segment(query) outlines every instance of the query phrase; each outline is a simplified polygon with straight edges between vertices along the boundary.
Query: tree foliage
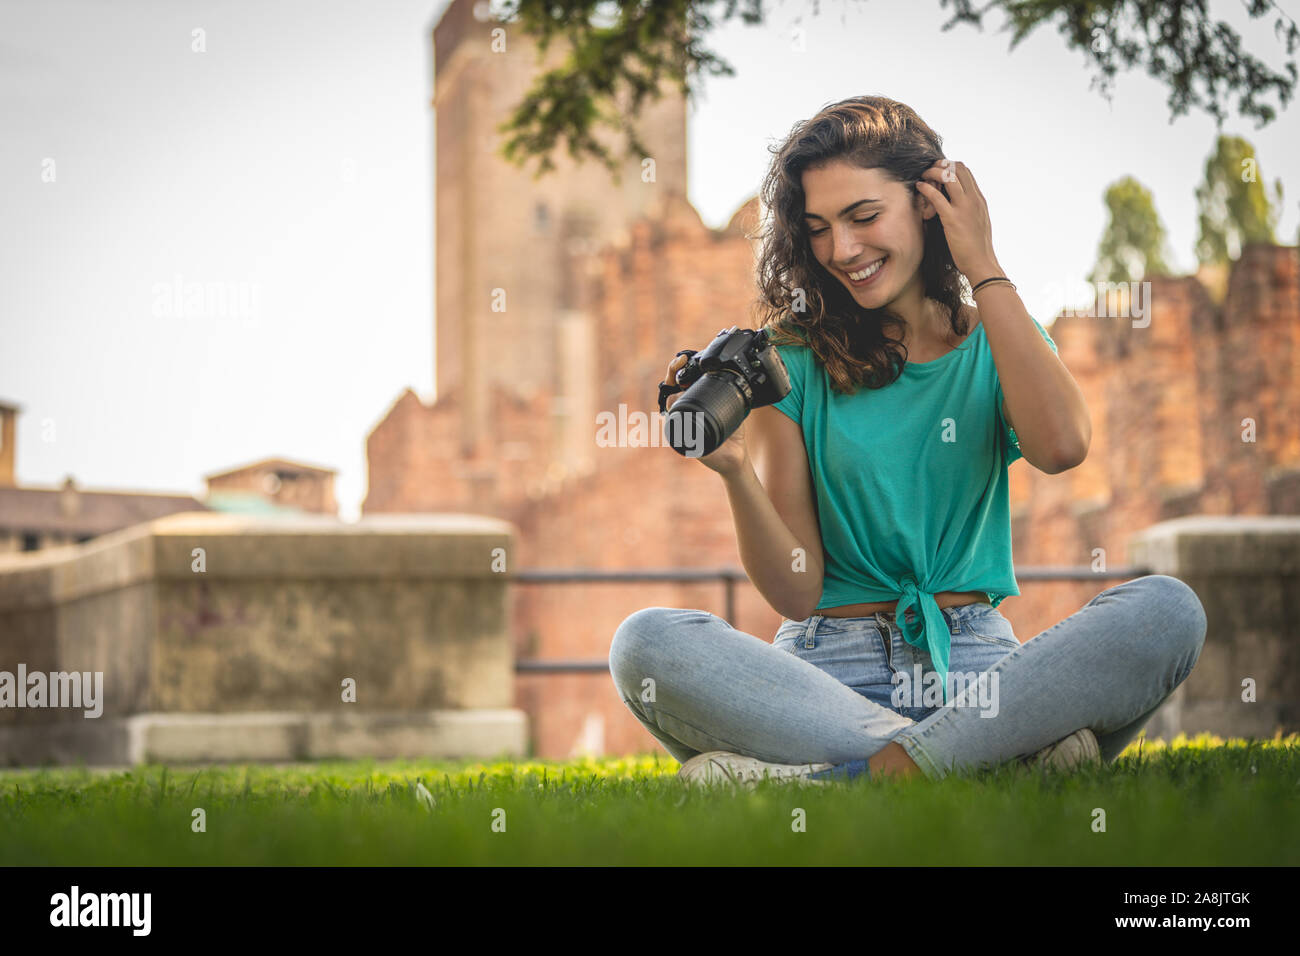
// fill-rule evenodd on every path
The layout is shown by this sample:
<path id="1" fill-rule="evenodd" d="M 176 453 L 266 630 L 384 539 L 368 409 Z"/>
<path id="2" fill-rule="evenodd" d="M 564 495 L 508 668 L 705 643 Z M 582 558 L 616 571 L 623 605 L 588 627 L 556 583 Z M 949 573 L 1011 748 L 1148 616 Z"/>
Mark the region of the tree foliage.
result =
<path id="1" fill-rule="evenodd" d="M 1250 242 L 1275 243 L 1283 192 L 1281 179 L 1275 180 L 1276 207 L 1272 204 L 1262 181 L 1252 145 L 1244 139 L 1233 136 L 1219 136 L 1214 153 L 1206 160 L 1204 181 L 1196 192 L 1198 206 L 1199 238 L 1196 245 L 1196 255 L 1201 263 L 1224 264 L 1238 257 L 1244 244 Z"/>
<path id="2" fill-rule="evenodd" d="M 1169 271 L 1164 255 L 1166 232 L 1157 215 L 1151 193 L 1132 177 L 1125 177 L 1109 186 L 1104 197 L 1110 218 L 1099 245 L 1097 262 L 1089 279 L 1092 283 L 1137 281 L 1153 275 L 1166 275 Z"/>
<path id="3" fill-rule="evenodd" d="M 508 136 L 502 154 L 521 166 L 534 157 L 540 162 L 536 177 L 554 169 L 551 154 L 563 143 L 574 160 L 598 159 L 614 174 L 619 164 L 594 131 L 602 125 L 627 136 L 626 157 L 642 158 L 648 154 L 632 125 L 647 96 L 658 100 L 667 82 L 675 82 L 689 100 L 703 75 L 734 76 L 735 69 L 703 45 L 705 35 L 738 14 L 748 26 L 764 24 L 764 0 L 640 0 L 621 4 L 599 0 L 501 0 L 497 12 L 500 22 L 515 23 L 538 42 L 542 56 L 556 37 L 567 39 L 569 54 L 560 66 L 542 73 L 498 131 Z M 1297 23 L 1271 0 L 1244 0 L 1252 20 L 1275 12 L 1274 33 L 1286 48 L 1285 75 L 1274 71 L 1243 48 L 1240 37 L 1228 24 L 1210 18 L 1207 0 L 991 0 L 977 10 L 972 0 L 939 0 L 954 12 L 941 30 L 968 23 L 983 31 L 983 17 L 993 10 L 1003 13 L 1011 50 L 1038 27 L 1054 23 L 1070 49 L 1081 52 L 1093 74 L 1092 84 L 1108 101 L 1117 71 L 1141 67 L 1169 88 L 1170 121 L 1196 107 L 1206 110 L 1221 129 L 1226 117 L 1224 102 L 1236 93 L 1238 113 L 1265 125 L 1276 118 L 1276 110 L 1267 100 L 1273 93 L 1285 107 L 1298 81 L 1294 54 L 1300 41 Z"/>

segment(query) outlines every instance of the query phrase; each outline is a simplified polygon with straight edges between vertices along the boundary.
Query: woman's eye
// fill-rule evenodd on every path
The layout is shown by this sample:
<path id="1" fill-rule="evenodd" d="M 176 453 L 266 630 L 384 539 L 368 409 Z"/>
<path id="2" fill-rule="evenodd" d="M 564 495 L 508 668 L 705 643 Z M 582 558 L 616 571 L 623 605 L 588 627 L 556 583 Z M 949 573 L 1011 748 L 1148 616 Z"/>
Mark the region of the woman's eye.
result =
<path id="1" fill-rule="evenodd" d="M 872 222 L 879 217 L 879 214 L 875 214 L 865 219 L 856 219 L 852 221 L 859 224 L 867 224 Z M 827 229 L 824 228 L 816 230 L 809 231 L 809 237 L 814 237 L 819 236 L 827 232 Z"/>

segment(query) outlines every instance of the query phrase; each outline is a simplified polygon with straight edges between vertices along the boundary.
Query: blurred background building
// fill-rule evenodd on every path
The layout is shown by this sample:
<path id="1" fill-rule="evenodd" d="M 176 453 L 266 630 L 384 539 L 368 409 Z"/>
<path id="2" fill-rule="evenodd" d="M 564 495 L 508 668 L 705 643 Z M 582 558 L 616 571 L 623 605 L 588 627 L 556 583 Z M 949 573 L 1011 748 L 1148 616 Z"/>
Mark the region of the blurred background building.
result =
<path id="1" fill-rule="evenodd" d="M 0 401 L 0 552 L 31 551 L 90 541 L 97 536 L 179 512 L 208 510 L 252 514 L 338 514 L 333 485 L 336 470 L 277 458 L 267 459 L 206 476 L 207 494 L 201 499 L 182 494 L 97 490 L 79 487 L 71 474 L 58 489 L 16 485 L 16 428 L 21 406 Z"/>

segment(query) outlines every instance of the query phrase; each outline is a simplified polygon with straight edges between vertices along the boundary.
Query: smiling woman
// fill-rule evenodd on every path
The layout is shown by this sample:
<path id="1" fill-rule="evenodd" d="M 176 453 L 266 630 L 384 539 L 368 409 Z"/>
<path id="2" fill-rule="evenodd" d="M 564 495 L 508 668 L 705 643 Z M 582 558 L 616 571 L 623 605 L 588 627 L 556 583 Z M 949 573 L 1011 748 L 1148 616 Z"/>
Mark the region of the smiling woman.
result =
<path id="1" fill-rule="evenodd" d="M 795 128 L 777 150 L 763 186 L 764 227 L 758 269 L 762 322 L 789 375 L 790 391 L 770 407 L 757 407 L 721 450 L 697 459 L 723 476 L 744 568 L 757 589 L 785 617 L 776 646 L 749 638 L 713 614 L 672 608 L 643 609 L 622 622 L 611 647 L 611 670 L 625 704 L 695 780 L 737 780 L 763 774 L 799 780 L 871 772 L 943 776 L 955 768 L 1035 758 L 1061 765 L 1115 757 L 1193 667 L 1205 636 L 1205 615 L 1194 592 L 1176 579 L 1155 574 L 1110 588 L 1023 648 L 997 605 L 1018 591 L 1012 558 L 1008 466 L 1019 457 L 1052 474 L 1080 461 L 1090 432 L 1082 397 L 1046 330 L 1028 314 L 994 256 L 988 207 L 969 169 L 943 159 L 940 138 L 906 105 L 881 97 L 856 97 L 827 107 Z M 916 670 L 916 682 L 941 688 L 942 701 L 900 702 L 895 677 Z M 951 678 L 990 671 L 994 680 L 968 695 Z M 990 690 L 1003 698 L 975 716 L 962 711 Z"/>
<path id="2" fill-rule="evenodd" d="M 1017 590 L 1011 565 L 1006 466 L 1016 452 L 1005 439 L 998 371 L 977 308 L 962 301 L 966 283 L 947 242 L 944 219 L 916 184 L 937 169 L 945 173 L 938 137 L 903 104 L 863 97 L 828 110 L 790 139 L 765 181 L 765 195 L 774 214 L 760 266 L 770 329 L 787 363 L 796 391 L 774 406 L 799 424 L 812 473 L 825 553 L 823 591 L 815 612 L 844 617 L 896 612 L 909 642 L 926 646 L 940 674 L 947 670 L 948 642 L 937 613 L 943 608 L 981 602 L 995 606 Z M 790 275 L 800 275 L 816 292 L 803 314 L 788 308 Z M 963 243 L 971 263 L 992 261 L 991 243 Z M 980 540 L 947 529 L 956 515 L 968 515 L 965 526 L 988 529 Z M 931 423 L 948 423 L 948 441 L 933 442 Z M 788 230 L 802 238 L 793 244 L 774 241 Z M 921 501 L 947 499 L 948 508 L 925 508 Z M 949 404 L 953 394 L 966 397 L 956 409 Z M 908 472 L 896 468 L 899 459 L 914 465 Z"/>
<path id="3" fill-rule="evenodd" d="M 925 174 L 943 160 L 939 137 L 905 106 L 878 98 L 859 98 L 868 109 L 845 104 L 825 110 L 818 122 L 807 124 L 799 139 L 790 139 L 762 187 L 771 213 L 771 234 L 798 236 L 801 242 L 764 244 L 759 265 L 760 294 L 771 325 L 784 318 L 776 333 L 793 324 L 808 334 L 838 390 L 846 393 L 861 385 L 877 389 L 896 379 L 905 361 L 941 354 L 969 333 L 976 310 L 963 304 L 964 278 L 955 265 L 936 207 L 916 187 Z M 808 311 L 796 314 L 789 308 L 791 288 L 808 289 Z"/>

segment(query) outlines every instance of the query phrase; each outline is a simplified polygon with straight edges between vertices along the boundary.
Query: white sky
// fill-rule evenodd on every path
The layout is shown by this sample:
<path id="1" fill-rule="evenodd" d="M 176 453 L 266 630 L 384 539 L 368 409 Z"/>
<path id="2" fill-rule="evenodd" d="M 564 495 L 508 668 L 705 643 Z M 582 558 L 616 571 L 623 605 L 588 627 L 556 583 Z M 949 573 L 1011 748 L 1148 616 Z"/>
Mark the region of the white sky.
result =
<path id="1" fill-rule="evenodd" d="M 21 404 L 16 473 L 20 485 L 56 485 L 69 473 L 85 488 L 202 494 L 204 474 L 279 455 L 339 469 L 337 489 L 343 517 L 356 517 L 365 489 L 364 438 L 404 387 L 433 395 L 431 29 L 446 4 L 440 0 L 295 0 L 210 2 L 2 0 L 0 15 L 0 399 Z M 1103 192 L 1112 181 L 1131 174 L 1153 191 L 1178 268 L 1191 270 L 1196 226 L 1194 191 L 1217 132 L 1211 117 L 1198 113 L 1169 122 L 1166 90 L 1141 72 L 1120 73 L 1109 105 L 1093 90 L 1080 53 L 1067 51 L 1054 27 L 1041 28 L 1012 53 L 995 14 L 983 33 L 967 26 L 938 29 L 952 13 L 936 0 L 826 0 L 815 17 L 810 3 L 784 0 L 761 29 L 734 20 L 705 43 L 737 69 L 735 78 L 708 78 L 688 122 L 690 197 L 707 224 L 720 227 L 760 183 L 774 142 L 829 101 L 872 92 L 907 102 L 943 137 L 946 155 L 967 162 L 990 203 L 996 252 L 1035 317 L 1047 324 L 1063 304 L 1058 291 L 1090 270 L 1104 223 Z M 1294 243 L 1300 211 L 1300 131 L 1294 102 L 1267 128 L 1233 119 L 1223 129 L 1254 142 L 1266 182 L 1282 177 L 1286 194 L 1279 240 Z M 1272 33 L 1273 14 L 1252 22 L 1237 1 L 1210 5 L 1242 34 L 1253 53 L 1280 69 L 1285 49 Z M 158 293 L 177 279 L 233 301 L 178 302 Z M 206 30 L 206 53 L 190 51 L 195 28 Z M 802 53 L 791 48 L 797 17 L 806 31 Z M 55 182 L 41 178 L 52 158 Z"/>

